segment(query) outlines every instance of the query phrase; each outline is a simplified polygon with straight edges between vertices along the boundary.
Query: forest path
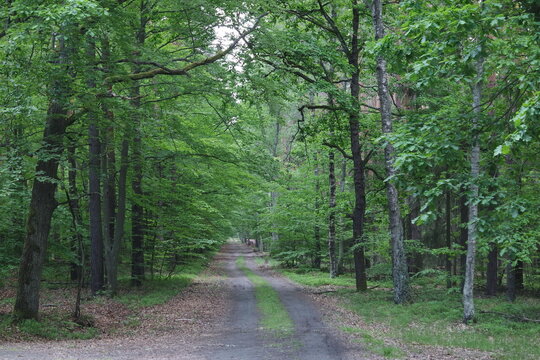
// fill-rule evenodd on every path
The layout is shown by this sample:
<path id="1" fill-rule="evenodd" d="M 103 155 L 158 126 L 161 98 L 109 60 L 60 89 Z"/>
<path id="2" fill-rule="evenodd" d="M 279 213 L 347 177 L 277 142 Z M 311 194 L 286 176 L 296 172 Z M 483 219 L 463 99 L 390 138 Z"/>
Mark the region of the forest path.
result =
<path id="1" fill-rule="evenodd" d="M 161 322 L 157 327 L 142 326 L 129 336 L 123 336 L 82 341 L 0 344 L 0 359 L 79 360 L 103 360 L 107 359 L 126 360 L 137 359 L 144 360 L 157 359 L 224 360 L 228 359 L 247 360 L 306 360 L 363 359 L 358 352 L 348 354 L 335 335 L 334 331 L 323 322 L 319 311 L 307 295 L 298 287 L 282 277 L 257 269 L 252 249 L 242 244 L 229 243 L 225 245 L 213 262 L 214 273 L 221 276 L 209 276 L 203 281 L 198 281 L 168 303 L 165 311 L 149 312 L 149 316 L 159 317 Z M 235 262 L 242 256 L 247 267 L 267 281 L 279 294 L 280 299 L 294 323 L 294 334 L 285 338 L 275 337 L 260 327 L 254 286 Z M 216 311 L 216 306 L 226 307 L 228 311 Z M 195 319 L 190 323 L 174 321 Z M 195 303 L 193 308 L 188 305 Z"/>

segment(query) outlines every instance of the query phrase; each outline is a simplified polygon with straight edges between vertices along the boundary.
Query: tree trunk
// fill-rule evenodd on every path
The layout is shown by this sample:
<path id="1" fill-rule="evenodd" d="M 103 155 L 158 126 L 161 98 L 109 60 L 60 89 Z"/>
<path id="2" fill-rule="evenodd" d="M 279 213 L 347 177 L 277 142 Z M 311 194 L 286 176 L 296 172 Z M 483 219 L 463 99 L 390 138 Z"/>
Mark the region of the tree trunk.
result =
<path id="1" fill-rule="evenodd" d="M 351 50 L 348 60 L 353 69 L 353 73 L 351 77 L 350 93 L 354 106 L 349 115 L 349 124 L 351 148 L 353 163 L 355 202 L 352 216 L 353 218 L 353 242 L 355 247 L 353 252 L 355 271 L 356 288 L 359 292 L 367 290 L 367 283 L 365 253 L 365 242 L 363 238 L 365 223 L 366 195 L 365 170 L 365 163 L 362 157 L 362 151 L 360 141 L 359 107 L 358 103 L 360 91 L 359 77 L 360 73 L 359 66 L 359 54 L 358 33 L 360 16 L 358 6 L 358 1 L 353 0 L 353 13 Z"/>
<path id="2" fill-rule="evenodd" d="M 469 210 L 467 204 L 467 199 L 464 194 L 460 199 L 460 223 L 461 227 L 460 232 L 459 244 L 463 252 L 460 256 L 460 273 L 462 278 L 461 285 L 462 290 L 463 288 L 465 276 L 466 260 L 466 254 L 468 239 L 468 224 Z M 467 189 L 462 189 L 464 193 Z"/>
<path id="3" fill-rule="evenodd" d="M 495 243 L 490 243 L 490 249 L 488 255 L 487 273 L 486 280 L 486 296 L 495 296 L 497 293 L 498 269 L 498 249 Z"/>
<path id="4" fill-rule="evenodd" d="M 111 293 L 112 296 L 116 295 L 118 287 L 118 280 L 117 282 L 118 270 L 119 254 L 122 241 L 125 233 L 126 203 L 127 177 L 129 158 L 129 140 L 127 139 L 128 135 L 125 135 L 125 138 L 122 143 L 122 147 L 120 157 L 120 167 L 118 189 L 118 208 L 116 214 L 115 223 L 116 225 L 113 239 L 107 259 L 108 265 L 108 277 Z"/>
<path id="5" fill-rule="evenodd" d="M 316 178 L 315 189 L 315 222 L 314 231 L 315 251 L 313 263 L 313 267 L 320 270 L 321 262 L 321 238 L 319 220 L 320 207 L 319 196 L 320 191 L 319 172 L 318 156 L 316 154 L 315 159 L 316 167 L 314 171 L 314 174 Z"/>
<path id="6" fill-rule="evenodd" d="M 345 231 L 344 220 L 342 216 L 338 216 L 338 222 L 340 231 L 338 247 L 338 255 L 337 264 L 336 268 L 337 274 L 344 274 L 344 265 L 343 265 L 345 253 L 345 240 L 344 235 Z M 346 189 L 347 165 L 347 159 L 342 157 L 341 168 L 341 173 L 339 185 L 340 185 L 340 193 L 344 193 Z"/>
<path id="7" fill-rule="evenodd" d="M 134 117 L 134 129 L 135 133 L 133 141 L 132 161 L 133 167 L 132 188 L 134 199 L 132 206 L 132 215 L 131 219 L 132 225 L 132 257 L 131 280 L 132 285 L 138 286 L 142 285 L 142 281 L 144 278 L 144 249 L 143 245 L 144 241 L 144 209 L 142 205 L 143 189 L 142 191 L 143 172 L 142 140 L 141 127 L 141 119 L 138 113 L 140 106 L 140 88 L 137 83 L 133 88 L 131 94 L 132 98 L 131 103 L 136 113 Z M 146 39 L 146 24 L 148 20 L 146 17 L 146 6 L 142 2 L 141 9 L 141 14 L 139 30 L 136 35 L 136 41 L 138 46 L 142 47 Z M 140 67 L 136 65 L 133 69 L 135 73 L 140 72 Z"/>
<path id="8" fill-rule="evenodd" d="M 71 80 L 68 74 L 69 52 L 62 39 L 59 35 L 59 45 L 55 52 L 52 62 L 59 65 L 58 72 L 54 74 L 49 90 L 50 99 L 41 149 L 35 172 L 36 176 L 33 183 L 29 211 L 27 219 L 26 234 L 18 275 L 18 285 L 16 299 L 13 312 L 16 319 L 38 319 L 40 283 L 52 216 L 57 204 L 55 197 L 57 185 L 57 173 L 60 157 L 64 149 L 63 143 L 66 130 L 70 123 L 68 116 L 68 105 L 71 94 L 69 84 Z"/>
<path id="9" fill-rule="evenodd" d="M 524 265 L 523 261 L 518 261 L 515 268 L 516 285 L 516 289 L 519 290 L 523 290 L 524 288 Z"/>
<path id="10" fill-rule="evenodd" d="M 515 269 L 512 263 L 511 259 L 509 259 L 506 267 L 507 283 L 507 293 L 506 293 L 508 301 L 513 302 L 515 301 L 516 297 L 516 274 Z"/>
<path id="11" fill-rule="evenodd" d="M 101 144 L 99 132 L 98 115 L 93 111 L 89 111 L 89 127 L 88 131 L 89 141 L 89 168 L 88 172 L 89 180 L 89 232 L 91 247 L 91 291 L 93 295 L 102 290 L 104 285 L 103 248 L 102 225 L 101 202 Z M 86 55 L 92 60 L 95 56 L 95 43 L 91 41 Z M 95 84 L 93 80 L 89 80 L 86 85 L 90 88 L 95 88 Z"/>
<path id="12" fill-rule="evenodd" d="M 392 250 L 392 268 L 394 292 L 394 303 L 401 304 L 409 300 L 410 295 L 409 288 L 409 280 L 403 236 L 403 229 L 399 201 L 399 196 L 398 191 L 392 181 L 386 181 L 387 196 Z M 380 103 L 380 109 L 383 135 L 387 135 L 393 133 L 393 128 L 391 110 L 392 104 L 391 97 L 388 86 L 388 77 L 386 65 L 386 60 L 381 56 L 377 56 L 377 74 L 378 92 Z M 383 10 L 381 0 L 374 0 L 372 3 L 372 14 L 375 37 L 376 41 L 384 38 Z M 387 141 L 384 149 L 385 157 L 385 165 L 387 178 L 393 178 L 396 173 L 394 166 L 394 149 L 392 144 Z"/>
<path id="13" fill-rule="evenodd" d="M 417 218 L 420 214 L 420 205 L 417 197 L 413 196 L 408 196 L 407 202 L 409 207 L 408 224 L 409 229 L 408 238 L 419 242 L 422 240 L 420 227 L 412 221 Z M 417 273 L 423 269 L 423 256 L 421 252 L 415 252 L 410 254 L 409 263 L 409 273 Z"/>
<path id="14" fill-rule="evenodd" d="M 68 162 L 69 166 L 68 175 L 68 187 L 69 205 L 72 218 L 73 229 L 74 235 L 71 241 L 71 249 L 76 259 L 70 263 L 70 279 L 73 281 L 79 280 L 82 276 L 81 265 L 83 259 L 80 256 L 80 251 L 79 247 L 82 242 L 82 235 L 80 229 L 82 222 L 82 217 L 80 207 L 76 182 L 77 170 L 77 164 L 75 156 L 75 145 L 73 144 L 73 140 L 69 139 L 72 144 L 68 147 Z"/>
<path id="15" fill-rule="evenodd" d="M 142 171 L 142 144 L 140 124 L 140 119 L 137 113 L 136 117 L 135 132 L 132 157 L 133 169 L 132 189 L 134 196 L 134 201 L 132 205 L 132 260 L 131 279 L 132 285 L 138 286 L 142 285 L 142 281 L 144 278 L 144 250 L 143 246 L 144 240 L 144 210 L 141 204 L 143 195 L 142 186 L 142 180 L 143 176 Z M 133 103 L 135 109 L 139 107 L 140 103 L 137 99 Z M 137 86 L 135 92 L 140 92 Z"/>
<path id="16" fill-rule="evenodd" d="M 336 190 L 335 167 L 335 155 L 333 151 L 330 151 L 328 156 L 329 160 L 329 209 L 328 232 L 328 241 L 329 263 L 329 272 L 331 278 L 335 278 L 337 274 L 336 244 L 336 228 L 335 219 L 336 197 Z"/>
<path id="17" fill-rule="evenodd" d="M 475 263 L 478 213 L 478 205 L 477 201 L 479 194 L 478 180 L 480 172 L 480 161 L 479 126 L 481 114 L 482 83 L 484 59 L 480 56 L 476 62 L 476 78 L 472 88 L 473 96 L 473 106 L 474 114 L 472 126 L 472 136 L 470 166 L 471 180 L 470 190 L 469 209 L 468 236 L 466 262 L 464 287 L 463 288 L 464 322 L 467 323 L 474 319 L 475 311 L 473 294 L 474 286 Z"/>
<path id="18" fill-rule="evenodd" d="M 449 252 L 452 250 L 451 227 L 451 193 L 448 189 L 446 193 L 445 210 L 445 234 L 446 246 Z M 452 277 L 452 264 L 451 257 L 450 253 L 445 256 L 445 268 L 447 275 L 447 285 L 446 283 L 448 289 L 453 286 Z"/>

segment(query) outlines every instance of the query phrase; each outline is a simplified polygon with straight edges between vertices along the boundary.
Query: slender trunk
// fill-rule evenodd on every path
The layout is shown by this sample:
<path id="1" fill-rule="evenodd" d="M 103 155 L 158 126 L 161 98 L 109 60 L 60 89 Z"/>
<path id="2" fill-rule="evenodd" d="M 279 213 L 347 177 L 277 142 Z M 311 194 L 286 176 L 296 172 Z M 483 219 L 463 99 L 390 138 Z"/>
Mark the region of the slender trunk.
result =
<path id="1" fill-rule="evenodd" d="M 353 17 L 352 24 L 351 50 L 348 59 L 349 64 L 354 69 L 351 77 L 350 92 L 354 107 L 349 114 L 349 123 L 351 150 L 353 162 L 355 201 L 352 217 L 353 217 L 353 242 L 355 247 L 353 252 L 355 271 L 356 288 L 358 292 L 367 290 L 366 262 L 365 259 L 364 236 L 366 201 L 365 163 L 362 157 L 362 150 L 360 142 L 360 129 L 359 108 L 358 103 L 360 91 L 359 74 L 360 76 L 359 63 L 359 52 L 358 35 L 360 16 L 357 0 L 353 0 L 353 6 L 352 13 Z"/>
<path id="2" fill-rule="evenodd" d="M 91 247 L 91 291 L 94 296 L 99 291 L 103 290 L 104 283 L 103 250 L 102 222 L 101 205 L 101 146 L 99 124 L 97 114 L 93 111 L 89 111 L 89 127 L 88 131 L 89 141 L 89 221 L 89 232 Z M 95 56 L 95 43 L 91 39 L 87 55 L 92 60 Z M 86 85 L 90 88 L 95 88 L 95 82 L 92 80 L 88 80 Z"/>
<path id="3" fill-rule="evenodd" d="M 337 274 L 344 274 L 344 268 L 343 261 L 344 263 L 345 245 L 345 240 L 344 236 L 345 230 L 343 218 L 342 215 L 338 217 L 339 224 L 339 228 L 341 232 L 339 237 L 337 266 L 336 267 Z M 340 193 L 344 193 L 346 188 L 347 166 L 347 158 L 342 158 L 341 168 L 340 187 Z"/>
<path id="4" fill-rule="evenodd" d="M 137 114 L 137 119 L 135 132 L 136 132 L 133 144 L 132 160 L 133 166 L 133 171 L 132 188 L 134 196 L 134 201 L 132 205 L 132 258 L 131 281 L 133 285 L 140 286 L 144 277 L 144 251 L 143 247 L 144 239 L 144 209 L 141 204 L 143 195 L 142 186 L 142 180 L 143 176 L 142 171 L 142 143 L 140 128 L 140 120 Z M 138 103 L 133 105 L 138 108 Z"/>
<path id="5" fill-rule="evenodd" d="M 467 226 L 468 222 L 469 210 L 467 204 L 467 199 L 464 194 L 460 199 L 460 222 L 461 226 L 459 242 L 462 252 L 459 258 L 460 262 L 460 274 L 462 278 L 461 285 L 462 290 L 463 288 L 465 276 L 466 258 L 466 254 L 468 239 L 468 233 Z M 464 193 L 467 189 L 463 189 Z"/>
<path id="6" fill-rule="evenodd" d="M 409 196 L 407 200 L 410 209 L 408 217 L 408 227 L 409 229 L 408 238 L 415 241 L 420 242 L 422 239 L 420 226 L 412 222 L 417 218 L 420 214 L 420 205 L 417 197 L 413 196 Z M 412 273 L 417 273 L 423 269 L 423 257 L 422 252 L 418 251 L 411 254 L 409 260 L 409 271 Z"/>
<path id="7" fill-rule="evenodd" d="M 394 303 L 401 304 L 407 301 L 410 297 L 409 286 L 409 280 L 404 242 L 398 191 L 392 181 L 386 181 L 387 196 L 392 250 L 392 268 L 394 291 Z M 391 97 L 388 86 L 388 77 L 386 65 L 386 60 L 381 56 L 377 56 L 377 74 L 378 92 L 380 103 L 380 109 L 383 135 L 387 135 L 393 132 L 393 127 L 391 111 L 392 104 Z M 374 0 L 372 3 L 372 14 L 375 37 L 376 41 L 384 38 L 383 10 L 381 0 Z M 385 157 L 385 165 L 387 178 L 393 178 L 396 173 L 394 165 L 394 149 L 392 144 L 387 141 L 384 149 Z"/>
<path id="8" fill-rule="evenodd" d="M 328 232 L 328 241 L 329 263 L 329 272 L 331 278 L 335 278 L 337 274 L 336 244 L 336 228 L 335 219 L 336 197 L 336 190 L 335 167 L 335 155 L 333 151 L 330 151 L 328 156 L 329 160 L 329 209 Z"/>
<path id="9" fill-rule="evenodd" d="M 316 166 L 314 172 L 316 178 L 315 189 L 315 223 L 314 230 L 315 252 L 313 262 L 313 267 L 320 270 L 321 262 L 321 238 L 319 220 L 320 206 L 319 195 L 320 191 L 319 172 L 318 157 L 316 153 L 315 160 Z"/>
<path id="10" fill-rule="evenodd" d="M 132 188 L 134 199 L 132 206 L 132 258 L 131 281 L 132 285 L 140 286 L 144 277 L 144 209 L 142 205 L 143 189 L 142 191 L 143 172 L 142 140 L 141 127 L 141 119 L 138 113 L 140 106 L 140 88 L 137 83 L 133 88 L 131 93 L 132 99 L 131 104 L 135 110 L 134 123 L 134 128 L 135 132 L 133 142 L 132 159 L 133 167 Z M 141 14 L 139 31 L 136 36 L 137 45 L 142 47 L 146 39 L 146 24 L 148 20 L 146 17 L 146 6 L 145 2 L 141 2 Z M 140 67 L 134 66 L 134 72 L 140 72 Z"/>
<path id="11" fill-rule="evenodd" d="M 80 207 L 76 182 L 77 170 L 77 165 L 75 155 L 75 147 L 73 144 L 68 147 L 68 162 L 69 166 L 68 175 L 68 187 L 69 205 L 72 218 L 72 225 L 74 234 L 71 241 L 71 249 L 76 259 L 70 263 L 70 279 L 73 281 L 79 280 L 82 275 L 81 270 L 81 264 L 83 259 L 80 256 L 80 252 L 79 247 L 82 242 L 82 235 L 80 229 L 82 222 L 82 217 Z"/>
<path id="12" fill-rule="evenodd" d="M 360 291 L 367 291 L 367 286 L 366 265 L 364 251 L 364 241 L 363 237 L 364 229 L 366 201 L 365 190 L 365 174 L 364 163 L 361 157 L 361 151 L 359 141 L 359 123 L 357 115 L 350 115 L 351 148 L 353 156 L 354 172 L 355 204 L 352 215 L 353 219 L 353 241 L 355 248 L 353 252 L 355 271 L 356 289 Z"/>
<path id="13" fill-rule="evenodd" d="M 57 64 L 59 68 L 57 72 L 52 75 L 52 82 L 49 89 L 50 100 L 47 114 L 40 155 L 36 167 L 36 176 L 33 183 L 29 211 L 27 218 L 26 235 L 19 269 L 17 294 L 13 312 L 16 319 L 38 319 L 40 283 L 52 216 L 57 204 L 55 197 L 57 185 L 57 173 L 60 157 L 64 149 L 63 143 L 66 130 L 70 123 L 67 117 L 70 92 L 69 84 L 70 80 L 68 73 L 69 52 L 64 43 L 64 39 L 60 38 L 58 48 L 54 49 L 55 54 L 52 62 Z"/>
<path id="14" fill-rule="evenodd" d="M 488 255 L 487 273 L 486 280 L 486 295 L 491 296 L 495 296 L 497 293 L 498 268 L 498 249 L 496 243 L 490 243 L 490 249 Z"/>
<path id="15" fill-rule="evenodd" d="M 449 252 L 445 257 L 445 267 L 447 275 L 447 288 L 451 288 L 453 286 L 452 277 L 452 264 L 451 257 L 450 253 L 452 249 L 451 228 L 451 192 L 447 190 L 446 194 L 445 209 L 445 230 L 446 246 Z"/>
<path id="16" fill-rule="evenodd" d="M 521 290 L 525 289 L 524 288 L 524 265 L 523 261 L 518 261 L 515 268 L 516 285 L 516 289 Z"/>
<path id="17" fill-rule="evenodd" d="M 122 143 L 120 158 L 120 166 L 118 186 L 118 207 L 115 219 L 115 228 L 114 237 L 112 243 L 111 252 L 109 260 L 109 281 L 111 293 L 113 295 L 117 294 L 118 284 L 117 278 L 118 274 L 118 267 L 120 247 L 125 233 L 126 205 L 127 175 L 129 160 L 129 142 L 127 134 Z"/>
<path id="18" fill-rule="evenodd" d="M 472 137 L 470 166 L 471 178 L 469 206 L 468 238 L 467 247 L 465 278 L 463 290 L 464 322 L 467 323 L 474 319 L 475 311 L 473 294 L 474 286 L 475 263 L 476 247 L 478 212 L 478 206 L 477 201 L 479 194 L 478 180 L 480 172 L 480 155 L 479 132 L 479 124 L 481 112 L 482 83 L 484 59 L 479 57 L 476 62 L 476 78 L 473 87 L 473 106 L 474 114 L 472 127 L 473 131 Z"/>
<path id="19" fill-rule="evenodd" d="M 278 154 L 278 148 L 281 128 L 280 124 L 276 120 L 275 129 L 275 134 L 274 141 L 272 149 L 272 155 L 275 159 Z M 279 195 L 276 191 L 271 191 L 270 195 L 271 199 L 271 207 L 273 213 L 276 209 Z M 275 244 L 279 241 L 279 233 L 275 230 L 276 227 L 274 223 L 272 234 L 271 232 L 272 243 Z M 257 243 L 257 249 L 259 246 Z"/>
<path id="20" fill-rule="evenodd" d="M 516 275 L 515 268 L 512 263 L 511 259 L 509 259 L 506 267 L 507 283 L 507 293 L 506 293 L 508 301 L 512 302 L 515 301 L 516 297 Z"/>
<path id="21" fill-rule="evenodd" d="M 77 280 L 77 288 L 76 299 L 72 316 L 76 321 L 80 319 L 81 313 L 80 307 L 84 273 L 85 266 L 83 238 L 80 230 L 80 226 L 82 222 L 82 218 L 79 206 L 78 197 L 76 186 L 76 171 L 75 148 L 73 144 L 68 147 L 68 162 L 70 166 L 68 173 L 68 188 L 66 192 L 70 211 L 72 216 L 72 225 L 75 235 L 72 245 L 72 249 L 78 259 L 74 269 L 72 263 L 72 280 Z M 75 279 L 73 279 L 73 270 L 75 273 Z"/>

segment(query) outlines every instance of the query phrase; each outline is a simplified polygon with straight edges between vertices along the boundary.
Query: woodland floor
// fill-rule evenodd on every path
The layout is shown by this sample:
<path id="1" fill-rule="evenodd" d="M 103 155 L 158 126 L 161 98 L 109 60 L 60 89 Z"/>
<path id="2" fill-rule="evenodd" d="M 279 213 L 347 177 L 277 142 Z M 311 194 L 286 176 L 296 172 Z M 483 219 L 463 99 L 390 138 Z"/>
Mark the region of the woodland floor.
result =
<path id="1" fill-rule="evenodd" d="M 83 312 L 91 313 L 95 319 L 95 326 L 102 332 L 96 338 L 84 340 L 47 341 L 35 339 L 28 340 L 0 337 L 0 359 L 56 359 L 210 359 L 214 360 L 229 359 L 247 360 L 256 359 L 307 359 L 311 360 L 350 359 L 378 359 L 384 357 L 372 353 L 366 349 L 361 330 L 367 326 L 358 315 L 345 309 L 337 298 L 306 287 L 298 286 L 272 271 L 256 265 L 254 259 L 257 255 L 248 247 L 238 244 L 227 244 L 210 265 L 191 285 L 166 303 L 137 310 L 126 308 L 105 299 L 101 304 L 93 303 L 85 304 Z M 253 285 L 239 268 L 236 259 L 241 256 L 245 259 L 245 266 L 266 280 L 278 293 L 281 301 L 294 323 L 293 335 L 285 337 L 275 336 L 259 326 L 259 318 Z M 490 354 L 463 349 L 428 346 L 411 346 L 388 341 L 388 345 L 402 349 L 401 358 L 414 359 L 490 359 Z M 0 305 L 0 313 L 8 311 L 5 305 Z"/>

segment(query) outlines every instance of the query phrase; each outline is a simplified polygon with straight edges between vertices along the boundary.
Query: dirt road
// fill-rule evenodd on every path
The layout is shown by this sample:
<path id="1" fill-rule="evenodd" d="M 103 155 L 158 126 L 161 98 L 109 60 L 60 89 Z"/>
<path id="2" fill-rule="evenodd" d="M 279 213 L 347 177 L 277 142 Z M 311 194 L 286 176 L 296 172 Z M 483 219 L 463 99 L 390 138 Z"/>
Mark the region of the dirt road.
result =
<path id="1" fill-rule="evenodd" d="M 192 289 L 172 300 L 163 317 L 162 331 L 147 330 L 144 326 L 130 336 L 82 341 L 65 341 L 61 342 L 0 344 L 0 359 L 64 360 L 73 359 L 89 360 L 168 359 L 254 360 L 258 359 L 271 360 L 309 360 L 363 359 L 363 354 L 356 349 L 353 354 L 340 343 L 332 329 L 325 325 L 315 305 L 297 286 L 284 279 L 258 270 L 253 260 L 253 253 L 250 248 L 240 244 L 227 244 L 216 258 L 214 265 L 222 277 L 212 277 L 206 281 L 197 282 Z M 253 285 L 235 263 L 239 256 L 246 258 L 246 266 L 267 280 L 278 293 L 295 326 L 294 334 L 286 338 L 277 338 L 260 327 Z M 216 306 L 226 306 L 228 311 L 214 312 L 227 314 L 218 318 L 201 320 L 199 314 L 212 314 Z M 182 326 L 182 322 L 176 326 L 170 325 L 174 320 L 192 320 L 193 324 Z M 198 305 L 190 312 L 190 304 L 194 302 Z M 216 304 L 216 296 L 221 300 Z"/>

